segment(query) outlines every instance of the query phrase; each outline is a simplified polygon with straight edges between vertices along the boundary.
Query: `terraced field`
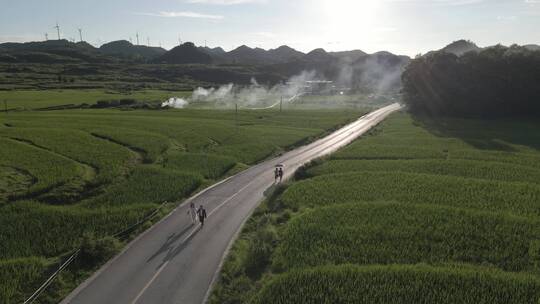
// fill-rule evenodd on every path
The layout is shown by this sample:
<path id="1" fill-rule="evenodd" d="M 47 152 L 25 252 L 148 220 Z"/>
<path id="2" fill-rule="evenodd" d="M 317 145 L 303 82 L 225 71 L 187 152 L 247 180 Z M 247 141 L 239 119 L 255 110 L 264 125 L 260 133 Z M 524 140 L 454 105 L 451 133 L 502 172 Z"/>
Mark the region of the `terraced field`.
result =
<path id="1" fill-rule="evenodd" d="M 240 111 L 238 115 L 229 111 L 197 110 L 144 111 L 96 110 L 83 109 L 45 112 L 24 111 L 4 113 L 0 116 L 0 225 L 2 229 L 0 236 L 0 303 L 18 303 L 43 281 L 66 255 L 82 245 L 90 248 L 85 254 L 95 258 L 94 253 L 106 250 L 102 243 L 90 243 L 128 228 L 166 202 L 178 202 L 202 188 L 265 158 L 305 142 L 362 115 L 361 111 L 341 110 L 327 111 L 307 110 L 275 111 Z M 55 303 L 97 265 L 75 264 L 72 269 L 59 278 L 40 301 L 44 303 Z M 164 215 L 175 204 L 171 203 L 163 206 L 159 214 Z"/>
<path id="2" fill-rule="evenodd" d="M 317 161 L 297 173 L 297 180 L 285 187 L 279 188 L 256 212 L 247 224 L 225 263 L 220 280 L 211 298 L 212 303 L 499 303 L 538 303 L 540 296 L 540 123 L 520 121 L 440 120 L 416 119 L 399 112 L 365 136 L 327 159 Z"/>
<path id="3" fill-rule="evenodd" d="M 175 92 L 160 90 L 143 90 L 126 92 L 112 91 L 101 89 L 60 89 L 56 90 L 24 90 L 0 91 L 0 106 L 3 111 L 5 105 L 2 103 L 6 100 L 8 109 L 41 109 L 51 107 L 86 104 L 91 105 L 95 104 L 101 100 L 109 100 L 132 99 L 142 101 L 157 102 L 166 100 L 171 97 L 175 96 L 180 97 L 188 96 L 191 92 Z"/>

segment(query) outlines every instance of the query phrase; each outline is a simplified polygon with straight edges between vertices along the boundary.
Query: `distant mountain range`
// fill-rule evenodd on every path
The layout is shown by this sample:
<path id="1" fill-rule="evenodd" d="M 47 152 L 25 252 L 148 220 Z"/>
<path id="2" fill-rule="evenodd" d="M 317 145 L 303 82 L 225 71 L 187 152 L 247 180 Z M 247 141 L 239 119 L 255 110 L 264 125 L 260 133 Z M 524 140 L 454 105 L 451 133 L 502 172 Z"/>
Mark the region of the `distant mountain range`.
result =
<path id="1" fill-rule="evenodd" d="M 221 48 L 196 47 L 192 42 L 185 43 L 168 51 L 160 47 L 151 47 L 133 44 L 124 40 L 110 42 L 97 48 L 85 42 L 72 43 L 66 40 L 50 40 L 42 42 L 16 43 L 6 43 L 0 44 L 0 62 L 55 63 L 101 63 L 124 62 L 176 64 L 221 64 L 271 66 L 292 63 L 296 65 L 311 65 L 315 63 L 323 63 L 338 62 L 342 64 L 351 64 L 375 56 L 380 56 L 380 53 L 368 54 L 360 50 L 336 52 L 327 52 L 323 49 L 316 49 L 306 54 L 285 45 L 274 49 L 266 50 L 259 48 L 253 48 L 243 45 L 231 51 L 227 52 Z M 446 46 L 439 51 L 449 52 L 460 56 L 467 52 L 483 50 L 473 42 L 466 40 L 458 40 Z M 396 61 L 405 62 L 411 59 L 406 56 L 397 56 L 384 51 L 386 57 L 393 56 Z M 531 44 L 523 46 L 531 50 L 540 50 L 538 45 Z"/>
<path id="2" fill-rule="evenodd" d="M 404 68 L 412 59 L 407 56 L 399 56 L 386 51 L 369 54 L 360 50 L 329 52 L 321 48 L 304 53 L 285 45 L 274 49 L 266 50 L 259 48 L 252 48 L 244 45 L 228 52 L 221 48 L 198 47 L 189 41 L 168 51 L 162 48 L 136 45 L 124 40 L 107 43 L 98 48 L 84 42 L 75 43 L 64 40 L 53 40 L 42 42 L 18 43 L 8 43 L 0 44 L 0 63 L 19 63 L 62 64 L 71 65 L 66 70 L 80 69 L 79 65 L 115 64 L 119 65 L 140 64 L 139 68 L 151 70 L 144 75 L 165 79 L 178 76 L 175 70 L 180 69 L 172 65 L 182 64 L 189 72 L 183 73 L 193 79 L 216 83 L 226 83 L 230 81 L 238 81 L 248 84 L 251 78 L 269 82 L 281 82 L 306 72 L 314 72 L 317 78 L 335 81 L 336 87 L 360 91 L 398 91 L 401 86 L 401 75 Z M 460 56 L 468 52 L 483 50 L 474 43 L 466 40 L 458 40 L 439 50 Z M 524 47 L 531 50 L 540 50 L 540 46 L 531 44 Z"/>
<path id="3" fill-rule="evenodd" d="M 165 54 L 168 51 L 159 47 L 150 47 L 138 45 L 134 45 L 129 42 L 125 40 L 121 40 L 112 42 L 102 45 L 99 49 L 102 53 L 113 56 L 117 56 L 122 58 L 129 59 L 149 60 Z"/>
<path id="4" fill-rule="evenodd" d="M 316 49 L 306 54 L 284 45 L 274 49 L 266 50 L 259 48 L 251 48 L 245 45 L 239 47 L 231 51 L 227 52 L 221 48 L 196 47 L 192 42 L 185 43 L 168 51 L 159 47 L 151 47 L 133 44 L 125 40 L 115 41 L 105 44 L 98 48 L 84 42 L 75 43 L 64 40 L 51 40 L 42 42 L 18 43 L 8 43 L 0 44 L 0 62 L 6 62 L 15 63 L 19 62 L 34 63 L 94 63 L 129 62 L 175 64 L 223 64 L 264 66 L 269 65 L 277 65 L 292 62 L 315 63 L 325 63 L 336 61 L 347 63 L 352 63 L 369 54 L 359 50 L 340 52 L 327 52 L 322 49 Z"/>
<path id="5" fill-rule="evenodd" d="M 489 47 L 482 48 L 478 46 L 473 42 L 468 40 L 458 40 L 446 46 L 438 51 L 441 51 L 454 54 L 458 56 L 462 56 L 464 54 L 468 52 L 477 52 L 489 48 Z M 540 45 L 530 44 L 528 45 L 523 45 L 523 47 L 529 50 L 534 51 L 540 51 Z M 430 52 L 429 54 L 434 52 Z"/>

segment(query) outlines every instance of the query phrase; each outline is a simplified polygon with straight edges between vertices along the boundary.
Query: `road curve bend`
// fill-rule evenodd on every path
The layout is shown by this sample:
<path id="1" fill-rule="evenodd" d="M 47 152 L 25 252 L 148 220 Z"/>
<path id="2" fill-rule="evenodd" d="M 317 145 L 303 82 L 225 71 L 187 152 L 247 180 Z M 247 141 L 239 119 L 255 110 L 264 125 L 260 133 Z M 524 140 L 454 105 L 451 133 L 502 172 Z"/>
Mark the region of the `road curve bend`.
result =
<path id="1" fill-rule="evenodd" d="M 207 189 L 189 200 L 177 208 L 168 216 L 131 242 L 121 253 L 110 261 L 69 295 L 62 303 L 85 304 L 110 304 L 180 303 L 184 304 L 205 302 L 230 245 L 245 221 L 263 199 L 263 192 L 274 184 L 273 168 L 278 162 L 285 165 L 285 178 L 290 177 L 299 167 L 313 159 L 329 154 L 350 143 L 376 125 L 392 113 L 402 108 L 399 104 L 392 104 L 368 114 L 325 137 L 314 142 L 252 167 Z M 204 205 L 208 213 L 208 219 L 203 229 L 192 224 L 187 211 L 189 201 L 193 201 L 197 206 Z"/>

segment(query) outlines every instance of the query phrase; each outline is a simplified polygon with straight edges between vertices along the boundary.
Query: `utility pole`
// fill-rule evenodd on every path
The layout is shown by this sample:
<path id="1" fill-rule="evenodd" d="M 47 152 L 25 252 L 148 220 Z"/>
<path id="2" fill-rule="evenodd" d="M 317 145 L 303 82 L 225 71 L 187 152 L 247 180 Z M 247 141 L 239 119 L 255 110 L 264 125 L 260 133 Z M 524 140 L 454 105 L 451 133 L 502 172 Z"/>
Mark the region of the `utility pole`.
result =
<path id="1" fill-rule="evenodd" d="M 235 118 L 236 134 L 238 131 L 238 105 L 239 104 L 235 103 Z"/>
<path id="2" fill-rule="evenodd" d="M 80 42 L 83 42 L 82 31 L 82 30 L 80 27 L 78 30 L 80 38 Z"/>
<path id="3" fill-rule="evenodd" d="M 151 38 L 147 37 L 147 46 L 150 47 L 150 39 Z"/>
<path id="4" fill-rule="evenodd" d="M 137 31 L 136 36 L 136 40 L 138 46 L 139 44 L 139 35 Z"/>
<path id="5" fill-rule="evenodd" d="M 282 106 L 283 100 L 283 96 L 281 96 L 280 103 L 280 112 L 282 112 Z"/>
<path id="6" fill-rule="evenodd" d="M 45 41 L 48 41 L 48 33 L 45 33 Z"/>
<path id="7" fill-rule="evenodd" d="M 56 28 L 57 32 L 58 40 L 61 40 L 60 32 L 60 28 L 58 24 L 58 22 L 57 22 L 55 27 L 53 28 Z"/>

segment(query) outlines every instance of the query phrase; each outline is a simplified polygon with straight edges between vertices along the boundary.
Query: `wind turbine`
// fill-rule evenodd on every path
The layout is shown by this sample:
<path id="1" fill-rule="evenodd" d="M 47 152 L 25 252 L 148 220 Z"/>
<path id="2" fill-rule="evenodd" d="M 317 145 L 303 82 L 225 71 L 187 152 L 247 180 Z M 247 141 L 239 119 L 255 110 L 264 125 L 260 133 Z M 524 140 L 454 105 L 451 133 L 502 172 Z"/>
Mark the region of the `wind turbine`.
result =
<path id="1" fill-rule="evenodd" d="M 137 45 L 139 45 L 139 34 L 137 31 L 136 36 Z"/>
<path id="2" fill-rule="evenodd" d="M 56 26 L 52 27 L 55 28 L 57 30 L 58 40 L 61 40 L 60 33 L 60 25 L 59 27 L 58 23 L 57 21 Z"/>
<path id="3" fill-rule="evenodd" d="M 179 45 L 182 45 L 182 42 L 180 34 L 178 37 Z"/>
<path id="4" fill-rule="evenodd" d="M 83 42 L 82 32 L 82 28 L 78 28 L 78 30 L 80 38 L 80 42 Z"/>
<path id="5" fill-rule="evenodd" d="M 45 41 L 48 41 L 48 33 L 45 33 Z"/>
<path id="6" fill-rule="evenodd" d="M 147 46 L 150 47 L 150 39 L 151 38 L 147 37 Z"/>

